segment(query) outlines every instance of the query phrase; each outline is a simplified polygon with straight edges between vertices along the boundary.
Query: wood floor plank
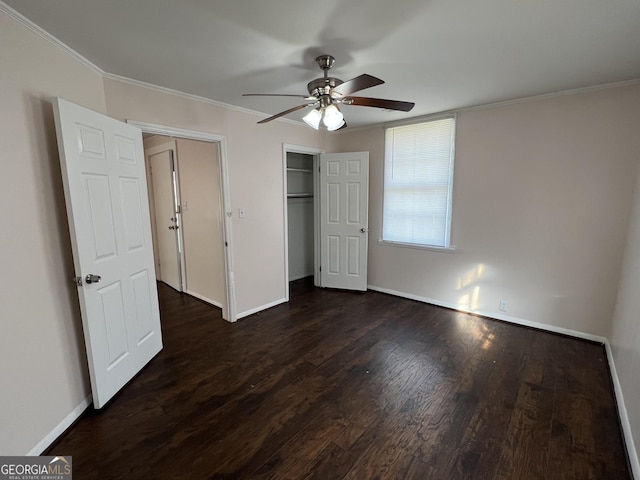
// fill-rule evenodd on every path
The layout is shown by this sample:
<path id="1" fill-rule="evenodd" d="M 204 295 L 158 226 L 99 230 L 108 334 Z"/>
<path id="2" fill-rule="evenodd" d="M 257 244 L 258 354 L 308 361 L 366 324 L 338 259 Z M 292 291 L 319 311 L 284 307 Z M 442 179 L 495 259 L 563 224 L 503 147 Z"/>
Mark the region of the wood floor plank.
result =
<path id="1" fill-rule="evenodd" d="M 353 454 L 334 443 L 330 442 L 316 457 L 313 463 L 310 467 L 310 473 L 303 480 L 313 480 L 342 479 L 347 473 L 353 465 L 355 461 Z"/>
<path id="2" fill-rule="evenodd" d="M 344 426 L 339 422 L 322 416 L 318 416 L 309 422 L 294 435 L 269 459 L 251 475 L 244 475 L 245 479 L 289 479 L 294 480 L 303 478 L 310 474 L 313 462 L 330 442 L 339 436 Z"/>
<path id="3" fill-rule="evenodd" d="M 475 480 L 530 479 L 631 479 L 603 345 L 483 318 L 375 292 L 358 293 L 319 289 L 305 279 L 291 283 L 291 301 L 230 324 L 221 319 L 220 310 L 159 284 L 164 350 L 100 412 L 89 411 L 45 453 L 73 456 L 75 477 L 90 479 L 204 478 L 213 479 L 471 479 Z"/>
<path id="4" fill-rule="evenodd" d="M 515 478 L 545 479 L 548 469 L 549 440 L 551 435 L 554 393 L 552 389 L 544 389 L 541 384 L 543 372 L 543 365 L 528 358 L 527 362 L 515 403 L 507 429 L 505 444 L 509 447 L 504 449 L 499 464 L 496 479 L 505 480 Z"/>

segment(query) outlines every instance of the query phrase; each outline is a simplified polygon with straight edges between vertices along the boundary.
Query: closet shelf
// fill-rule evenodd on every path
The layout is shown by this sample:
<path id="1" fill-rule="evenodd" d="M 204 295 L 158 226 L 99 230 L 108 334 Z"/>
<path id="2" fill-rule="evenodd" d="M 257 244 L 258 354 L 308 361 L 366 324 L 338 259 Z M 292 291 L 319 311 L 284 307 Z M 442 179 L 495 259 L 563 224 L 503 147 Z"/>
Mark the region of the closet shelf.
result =
<path id="1" fill-rule="evenodd" d="M 287 171 L 296 172 L 311 173 L 314 171 L 311 169 L 301 168 L 287 167 Z"/>
<path id="2" fill-rule="evenodd" d="M 313 198 L 313 194 L 311 193 L 288 193 L 287 196 L 287 198 Z"/>

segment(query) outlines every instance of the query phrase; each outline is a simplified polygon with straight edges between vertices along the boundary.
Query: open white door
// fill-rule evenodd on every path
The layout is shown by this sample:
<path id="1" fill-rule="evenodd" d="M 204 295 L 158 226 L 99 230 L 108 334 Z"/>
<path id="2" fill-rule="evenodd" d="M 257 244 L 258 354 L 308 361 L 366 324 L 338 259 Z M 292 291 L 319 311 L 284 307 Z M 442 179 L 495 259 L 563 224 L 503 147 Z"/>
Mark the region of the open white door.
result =
<path id="1" fill-rule="evenodd" d="M 67 209 L 93 397 L 94 407 L 101 408 L 162 349 L 162 343 L 157 290 L 155 276 L 142 137 L 139 129 L 63 100 L 56 98 L 53 103 Z"/>
<path id="2" fill-rule="evenodd" d="M 327 154 L 320 155 L 320 186 L 321 286 L 325 287 L 365 291 L 367 287 L 368 213 L 368 152 L 355 152 L 351 153 Z"/>

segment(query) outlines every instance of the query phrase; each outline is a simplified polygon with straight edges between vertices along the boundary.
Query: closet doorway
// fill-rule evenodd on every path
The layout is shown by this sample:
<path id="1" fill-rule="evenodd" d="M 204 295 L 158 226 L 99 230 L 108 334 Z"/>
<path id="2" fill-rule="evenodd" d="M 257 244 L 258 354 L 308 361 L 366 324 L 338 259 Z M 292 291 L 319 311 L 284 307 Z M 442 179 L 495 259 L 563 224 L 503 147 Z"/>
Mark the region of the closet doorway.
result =
<path id="1" fill-rule="evenodd" d="M 318 171 L 320 150 L 290 145 L 285 145 L 283 154 L 286 192 L 285 197 L 286 239 L 286 277 L 287 281 L 286 290 L 286 300 L 289 300 L 289 282 L 307 278 L 317 286 L 319 285 L 319 277 L 318 208 Z"/>
<path id="2" fill-rule="evenodd" d="M 158 279 L 179 291 L 184 292 L 225 310 L 227 291 L 225 269 L 224 222 L 220 151 L 220 143 L 154 134 L 143 134 L 155 259 Z"/>

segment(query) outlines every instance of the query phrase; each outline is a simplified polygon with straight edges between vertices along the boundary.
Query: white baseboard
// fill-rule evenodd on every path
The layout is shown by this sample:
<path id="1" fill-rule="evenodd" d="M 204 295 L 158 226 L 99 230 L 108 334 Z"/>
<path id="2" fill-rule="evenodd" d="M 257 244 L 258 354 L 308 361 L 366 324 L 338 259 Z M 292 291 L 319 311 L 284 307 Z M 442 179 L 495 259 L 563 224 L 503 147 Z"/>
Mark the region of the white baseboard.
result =
<path id="1" fill-rule="evenodd" d="M 267 309 L 287 302 L 287 298 L 282 298 L 273 302 L 242 312 L 237 314 L 237 319 L 239 319 Z"/>
<path id="2" fill-rule="evenodd" d="M 92 403 L 92 395 L 88 395 L 85 399 L 66 416 L 60 423 L 39 442 L 25 455 L 32 456 L 36 456 L 40 455 L 55 442 L 55 440 L 71 426 Z"/>
<path id="3" fill-rule="evenodd" d="M 194 292 L 187 289 L 185 293 L 196 298 L 212 305 L 221 309 L 223 308 L 222 304 L 219 302 L 213 300 L 204 296 Z"/>
<path id="4" fill-rule="evenodd" d="M 449 304 L 429 298 L 369 285 L 368 288 L 375 291 L 452 309 L 512 323 L 579 338 L 598 342 L 604 345 L 614 387 L 615 398 L 618 408 L 618 412 L 628 456 L 632 471 L 633 478 L 640 479 L 640 463 L 637 453 L 620 383 L 617 373 L 611 348 L 607 338 L 538 322 L 534 322 L 504 315 L 497 315 L 493 312 L 473 311 L 461 308 L 457 305 Z"/>
<path id="5" fill-rule="evenodd" d="M 606 351 L 615 393 L 616 401 L 618 408 L 618 412 L 626 445 L 628 456 L 632 471 L 633 478 L 640 479 L 640 462 L 637 453 L 630 423 L 619 378 L 617 372 L 611 347 L 607 339 L 605 346 Z"/>
<path id="6" fill-rule="evenodd" d="M 515 317 L 479 310 L 462 309 L 459 305 L 442 302 L 434 299 L 369 285 L 368 289 L 421 302 L 443 307 L 463 312 L 477 315 L 529 327 L 579 338 L 594 341 L 605 345 L 607 338 L 552 325 L 527 320 Z"/>

